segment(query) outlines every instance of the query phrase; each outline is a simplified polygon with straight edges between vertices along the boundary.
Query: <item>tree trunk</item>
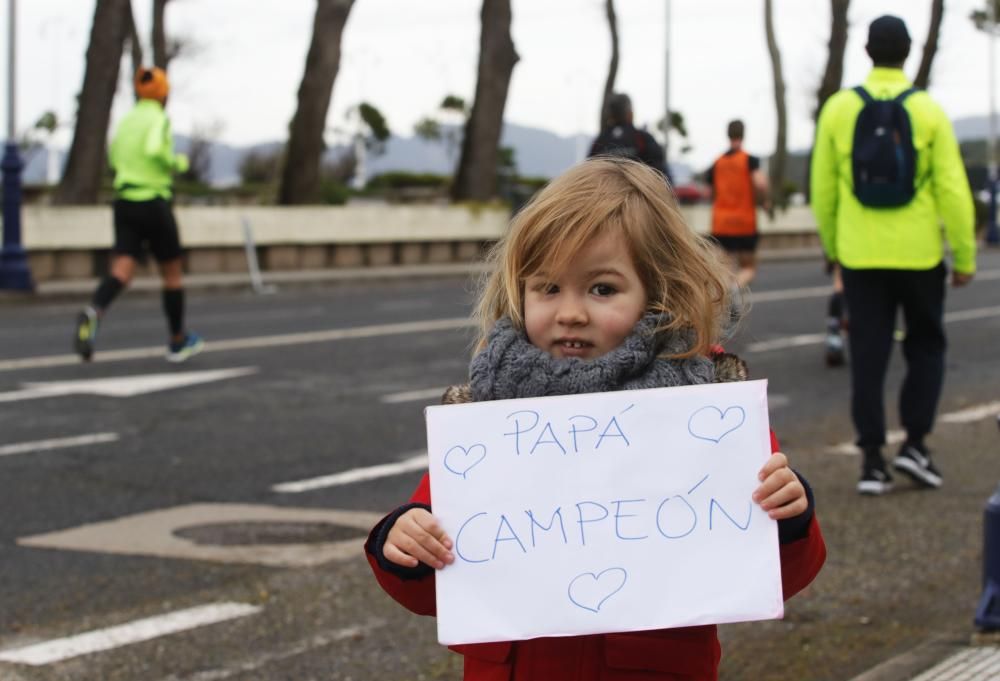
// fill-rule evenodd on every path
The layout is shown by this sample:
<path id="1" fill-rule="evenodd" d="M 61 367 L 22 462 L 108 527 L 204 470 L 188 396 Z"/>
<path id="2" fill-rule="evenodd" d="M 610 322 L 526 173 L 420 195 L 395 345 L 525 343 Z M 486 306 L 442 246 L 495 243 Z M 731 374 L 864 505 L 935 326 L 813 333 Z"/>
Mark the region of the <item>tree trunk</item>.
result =
<path id="1" fill-rule="evenodd" d="M 787 152 L 787 113 L 785 87 L 782 70 L 780 51 L 775 37 L 773 19 L 772 0 L 765 0 L 765 26 L 768 50 L 771 58 L 774 87 L 774 95 L 777 117 L 777 130 L 775 146 L 775 150 L 770 160 L 769 169 L 771 192 L 775 204 L 784 205 L 784 174 Z"/>
<path id="2" fill-rule="evenodd" d="M 327 115 L 334 84 L 339 67 L 341 38 L 353 0 L 318 0 L 314 21 L 313 34 L 303 76 L 298 93 L 298 106 L 290 125 L 290 133 L 279 192 L 278 202 L 285 205 L 302 204 L 316 200 L 320 187 L 320 169 Z"/>
<path id="3" fill-rule="evenodd" d="M 828 46 L 828 59 L 822 80 L 817 93 L 817 104 L 814 114 L 814 120 L 818 119 L 819 113 L 827 99 L 841 88 L 843 76 L 843 67 L 845 51 L 848 35 L 848 8 L 851 0 L 831 0 L 831 31 Z"/>
<path id="4" fill-rule="evenodd" d="M 931 20 L 917 75 L 914 81 L 915 88 L 928 89 L 930 82 L 930 76 L 933 62 L 937 49 L 940 30 L 944 9 L 944 0 L 932 0 Z"/>
<path id="5" fill-rule="evenodd" d="M 169 0 L 153 0 L 152 32 L 151 36 L 153 55 L 153 65 L 162 69 L 166 70 L 168 66 L 169 58 L 167 50 L 167 45 L 165 25 L 165 6 Z"/>
<path id="6" fill-rule="evenodd" d="M 130 44 L 132 75 L 133 80 L 138 70 L 143 64 L 143 50 L 141 42 L 139 38 L 133 12 L 131 10 L 131 2 L 129 2 L 129 29 L 128 40 Z"/>
<path id="7" fill-rule="evenodd" d="M 612 48 L 608 74 L 603 95 L 598 130 L 603 129 L 607 123 L 609 98 L 613 95 L 619 59 L 619 40 L 616 17 L 613 0 L 606 0 L 606 11 L 611 37 L 611 44 Z"/>
<path id="8" fill-rule="evenodd" d="M 459 165 L 452 188 L 452 198 L 457 201 L 464 200 L 487 201 L 496 195 L 498 149 L 502 130 L 503 114 L 512 71 L 519 58 L 515 50 L 510 31 L 512 17 L 510 0 L 483 0 L 481 15 L 481 38 L 475 98 L 469 118 L 466 122 Z"/>
<path id="9" fill-rule="evenodd" d="M 53 202 L 60 205 L 97 203 L 99 190 L 106 160 L 106 142 L 112 102 L 116 88 L 124 44 L 129 32 L 130 8 L 128 0 L 97 0 L 86 60 L 84 80 L 80 95 L 73 140 L 68 156 L 63 177 L 53 197 Z"/>

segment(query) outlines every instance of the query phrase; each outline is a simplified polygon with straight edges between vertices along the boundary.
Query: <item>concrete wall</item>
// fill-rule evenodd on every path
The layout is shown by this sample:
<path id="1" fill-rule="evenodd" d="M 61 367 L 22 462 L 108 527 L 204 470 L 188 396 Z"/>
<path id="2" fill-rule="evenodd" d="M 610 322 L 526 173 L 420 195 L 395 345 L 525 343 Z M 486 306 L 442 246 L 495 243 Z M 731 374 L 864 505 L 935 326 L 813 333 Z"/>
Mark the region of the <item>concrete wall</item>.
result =
<path id="1" fill-rule="evenodd" d="M 244 224 L 250 226 L 262 270 L 288 270 L 475 261 L 481 256 L 484 247 L 502 235 L 510 216 L 505 210 L 439 205 L 403 206 L 361 202 L 341 207 L 181 207 L 174 209 L 187 253 L 186 269 L 192 273 L 245 272 Z M 112 216 L 109 206 L 60 208 L 34 205 L 23 209 L 23 244 L 29 253 L 33 276 L 37 281 L 95 276 L 103 271 L 113 238 Z M 807 207 L 794 207 L 771 222 L 764 216 L 761 220 L 762 248 L 813 247 L 818 245 L 814 221 Z M 709 206 L 683 207 L 684 216 L 697 232 L 707 233 L 710 222 Z"/>

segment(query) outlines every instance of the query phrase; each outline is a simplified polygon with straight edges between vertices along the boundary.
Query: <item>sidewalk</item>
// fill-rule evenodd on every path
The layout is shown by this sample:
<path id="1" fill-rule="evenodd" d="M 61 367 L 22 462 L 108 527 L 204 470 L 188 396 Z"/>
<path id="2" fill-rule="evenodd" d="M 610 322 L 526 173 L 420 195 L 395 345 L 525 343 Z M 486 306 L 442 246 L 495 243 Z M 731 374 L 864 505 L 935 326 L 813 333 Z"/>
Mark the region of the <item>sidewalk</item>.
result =
<path id="1" fill-rule="evenodd" d="M 859 456 L 830 453 L 840 442 L 852 439 L 842 414 L 831 414 L 829 421 L 785 423 L 778 435 L 815 491 L 817 511 L 828 547 L 828 560 L 814 583 L 803 593 L 787 602 L 784 620 L 722 626 L 722 680 L 764 679 L 773 681 L 1000 681 L 1000 639 L 977 636 L 973 619 L 981 591 L 983 543 L 983 510 L 1000 479 L 1000 436 L 995 415 L 968 422 L 939 422 L 928 442 L 945 477 L 942 488 L 928 491 L 895 474 L 895 490 L 881 497 L 861 497 L 855 491 L 859 465 Z M 952 408 L 985 403 L 997 388 L 983 385 L 981 390 L 955 392 L 960 381 L 945 382 L 945 395 Z M 893 407 L 898 381 L 888 381 L 886 400 L 890 426 L 894 426 Z M 949 371 L 977 372 L 984 378 L 995 373 L 957 362 Z M 887 458 L 893 458 L 897 449 L 886 447 Z"/>
<path id="2" fill-rule="evenodd" d="M 992 645 L 971 645 L 969 640 L 964 641 L 942 637 L 889 660 L 862 674 L 855 677 L 850 681 L 995 681 L 1000 679 L 1000 648 L 994 640 Z"/>

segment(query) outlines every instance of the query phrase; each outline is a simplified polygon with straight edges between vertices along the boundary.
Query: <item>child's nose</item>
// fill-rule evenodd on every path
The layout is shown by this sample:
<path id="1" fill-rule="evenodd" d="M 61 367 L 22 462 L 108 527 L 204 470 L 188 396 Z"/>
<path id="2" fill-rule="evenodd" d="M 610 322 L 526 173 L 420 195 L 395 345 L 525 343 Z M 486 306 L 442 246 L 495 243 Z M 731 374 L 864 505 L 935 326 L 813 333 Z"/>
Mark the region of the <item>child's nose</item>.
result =
<path id="1" fill-rule="evenodd" d="M 578 325 L 586 322 L 587 318 L 586 307 L 583 300 L 577 296 L 567 295 L 563 297 L 557 310 L 556 319 L 557 323 L 565 325 Z"/>

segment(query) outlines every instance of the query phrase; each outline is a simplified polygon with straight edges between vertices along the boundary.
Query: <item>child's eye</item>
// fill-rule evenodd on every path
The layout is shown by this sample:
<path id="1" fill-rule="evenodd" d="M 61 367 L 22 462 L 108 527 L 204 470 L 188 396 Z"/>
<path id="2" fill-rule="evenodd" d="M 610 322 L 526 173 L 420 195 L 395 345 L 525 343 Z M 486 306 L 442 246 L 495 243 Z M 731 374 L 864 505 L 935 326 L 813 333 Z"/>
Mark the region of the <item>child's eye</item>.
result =
<path id="1" fill-rule="evenodd" d="M 611 285 L 600 283 L 593 285 L 590 291 L 595 294 L 603 297 L 612 295 L 618 291 Z"/>
<path id="2" fill-rule="evenodd" d="M 529 286 L 530 290 L 537 293 L 546 294 L 550 294 L 557 293 L 559 289 L 557 285 L 550 282 L 542 281 L 538 281 L 533 283 Z"/>

